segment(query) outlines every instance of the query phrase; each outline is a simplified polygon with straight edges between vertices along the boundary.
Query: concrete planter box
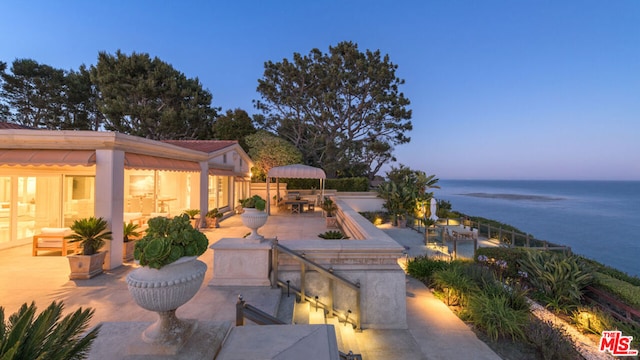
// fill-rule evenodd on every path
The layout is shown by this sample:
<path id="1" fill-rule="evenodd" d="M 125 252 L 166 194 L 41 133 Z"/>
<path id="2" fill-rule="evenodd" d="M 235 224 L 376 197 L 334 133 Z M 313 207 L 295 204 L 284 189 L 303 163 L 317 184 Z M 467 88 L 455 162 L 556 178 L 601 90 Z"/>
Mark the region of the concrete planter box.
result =
<path id="1" fill-rule="evenodd" d="M 73 280 L 76 279 L 89 279 L 102 273 L 104 260 L 107 253 L 106 250 L 93 255 L 70 255 L 66 257 L 69 259 L 70 273 L 69 278 Z"/>

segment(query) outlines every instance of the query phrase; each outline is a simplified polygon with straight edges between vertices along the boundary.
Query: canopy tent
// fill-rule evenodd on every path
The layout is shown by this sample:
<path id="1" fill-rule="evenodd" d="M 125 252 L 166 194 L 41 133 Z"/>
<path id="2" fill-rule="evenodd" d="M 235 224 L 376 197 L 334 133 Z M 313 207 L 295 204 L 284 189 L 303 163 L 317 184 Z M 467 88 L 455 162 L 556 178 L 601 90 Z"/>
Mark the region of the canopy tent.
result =
<path id="1" fill-rule="evenodd" d="M 292 164 L 294 165 L 289 165 L 271 168 L 268 172 L 266 181 L 267 187 L 267 212 L 270 216 L 270 178 L 276 178 L 277 190 L 276 200 L 279 198 L 279 178 L 302 178 L 319 179 L 322 192 L 322 197 L 324 197 L 324 181 L 326 178 L 326 174 L 322 169 L 300 164 Z"/>

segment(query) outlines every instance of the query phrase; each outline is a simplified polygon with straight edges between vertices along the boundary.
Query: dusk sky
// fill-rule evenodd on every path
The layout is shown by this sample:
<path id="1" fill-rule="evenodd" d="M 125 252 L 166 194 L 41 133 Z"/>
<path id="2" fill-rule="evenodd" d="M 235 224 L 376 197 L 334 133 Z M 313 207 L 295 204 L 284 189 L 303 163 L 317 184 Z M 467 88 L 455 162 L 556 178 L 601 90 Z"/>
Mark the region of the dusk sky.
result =
<path id="1" fill-rule="evenodd" d="M 169 63 L 189 77 L 197 77 L 213 95 L 213 106 L 226 110 L 240 108 L 256 114 L 251 101 L 259 98 L 256 81 L 262 77 L 265 62 L 292 58 L 294 51 L 306 55 L 313 47 L 328 53 L 328 47 L 347 40 L 357 43 L 361 51 L 378 49 L 399 66 L 396 75 L 407 82 L 400 90 L 411 100 L 413 129 L 410 143 L 395 148 L 399 162 L 443 179 L 565 179 L 640 180 L 640 0 L 505 1 L 372 1 L 49 1 L 4 0 L 0 6 L 3 14 L 0 24 L 0 60 L 10 64 L 15 58 L 29 58 L 57 68 L 76 69 L 82 64 L 95 65 L 99 51 L 145 52 Z"/>

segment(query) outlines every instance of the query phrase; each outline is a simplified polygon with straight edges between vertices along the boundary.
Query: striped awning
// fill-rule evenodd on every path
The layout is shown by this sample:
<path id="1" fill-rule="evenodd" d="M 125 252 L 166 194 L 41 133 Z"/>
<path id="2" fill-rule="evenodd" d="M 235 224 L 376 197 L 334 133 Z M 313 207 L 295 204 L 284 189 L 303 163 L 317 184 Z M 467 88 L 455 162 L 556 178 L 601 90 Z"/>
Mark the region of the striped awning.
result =
<path id="1" fill-rule="evenodd" d="M 66 165 L 73 166 L 91 166 L 96 164 L 95 151 L 91 150 L 62 150 L 28 149 L 4 149 L 0 151 L 0 165 L 23 166 L 62 166 Z"/>
<path id="2" fill-rule="evenodd" d="M 196 162 L 174 159 L 146 155 L 131 153 L 125 153 L 125 169 L 151 170 L 182 171 L 196 172 L 200 170 L 200 165 Z"/>

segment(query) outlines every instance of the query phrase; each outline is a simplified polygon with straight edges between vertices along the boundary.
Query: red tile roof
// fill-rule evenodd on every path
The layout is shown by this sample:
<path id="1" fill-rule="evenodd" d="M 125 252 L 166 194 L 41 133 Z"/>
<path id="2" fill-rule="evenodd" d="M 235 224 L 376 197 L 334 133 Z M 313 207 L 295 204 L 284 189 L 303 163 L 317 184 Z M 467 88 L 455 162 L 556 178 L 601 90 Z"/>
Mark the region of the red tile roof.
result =
<path id="1" fill-rule="evenodd" d="M 186 148 L 203 152 L 210 153 L 233 145 L 239 142 L 235 140 L 162 140 L 162 142 Z"/>
<path id="2" fill-rule="evenodd" d="M 4 122 L 0 121 L 0 129 L 33 129 L 33 128 L 26 126 L 8 122 Z"/>

